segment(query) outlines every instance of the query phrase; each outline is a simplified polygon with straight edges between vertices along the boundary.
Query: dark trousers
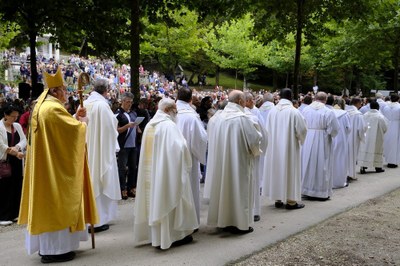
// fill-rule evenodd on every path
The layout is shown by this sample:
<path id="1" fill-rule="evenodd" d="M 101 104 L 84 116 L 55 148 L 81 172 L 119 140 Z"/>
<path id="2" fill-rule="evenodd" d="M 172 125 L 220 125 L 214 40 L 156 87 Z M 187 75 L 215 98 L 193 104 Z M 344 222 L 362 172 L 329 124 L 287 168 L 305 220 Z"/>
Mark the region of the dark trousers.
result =
<path id="1" fill-rule="evenodd" d="M 14 157 L 10 158 L 10 162 L 12 170 L 12 176 L 7 178 L 0 179 L 0 221 L 11 221 L 19 215 L 20 202 L 21 198 L 22 182 L 22 161 Z"/>
<path id="2" fill-rule="evenodd" d="M 137 153 L 136 148 L 123 148 L 119 151 L 118 156 L 118 168 L 120 184 L 121 191 L 124 190 L 130 190 L 134 188 L 136 188 L 137 178 Z M 128 169 L 126 172 L 126 167 L 128 167 Z"/>

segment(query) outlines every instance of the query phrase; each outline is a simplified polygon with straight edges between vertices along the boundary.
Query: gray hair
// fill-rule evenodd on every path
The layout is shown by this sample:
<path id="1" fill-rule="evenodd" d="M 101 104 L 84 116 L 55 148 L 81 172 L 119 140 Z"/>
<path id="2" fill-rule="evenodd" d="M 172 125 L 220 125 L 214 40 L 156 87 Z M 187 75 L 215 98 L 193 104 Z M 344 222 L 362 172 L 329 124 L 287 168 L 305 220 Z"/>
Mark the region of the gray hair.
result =
<path id="1" fill-rule="evenodd" d="M 375 95 L 377 99 L 382 99 L 383 98 L 383 94 L 378 92 L 375 94 Z"/>
<path id="2" fill-rule="evenodd" d="M 126 93 L 122 94 L 121 99 L 123 101 L 127 98 L 132 99 L 133 101 L 134 97 L 133 93 L 129 92 L 124 92 Z"/>
<path id="3" fill-rule="evenodd" d="M 173 99 L 169 98 L 164 98 L 160 100 L 158 104 L 158 109 L 164 112 L 165 112 L 167 108 L 168 109 L 174 106 L 175 105 L 175 101 Z"/>
<path id="4" fill-rule="evenodd" d="M 263 101 L 265 102 L 270 101 L 268 102 L 273 102 L 274 98 L 273 100 L 273 94 L 269 92 L 266 92 L 263 96 Z"/>
<path id="5" fill-rule="evenodd" d="M 96 79 L 94 83 L 94 91 L 95 91 L 102 95 L 108 90 L 109 86 L 109 81 L 105 79 Z"/>
<path id="6" fill-rule="evenodd" d="M 255 99 L 254 98 L 253 94 L 250 92 L 244 92 L 245 98 L 246 101 L 251 100 Z"/>

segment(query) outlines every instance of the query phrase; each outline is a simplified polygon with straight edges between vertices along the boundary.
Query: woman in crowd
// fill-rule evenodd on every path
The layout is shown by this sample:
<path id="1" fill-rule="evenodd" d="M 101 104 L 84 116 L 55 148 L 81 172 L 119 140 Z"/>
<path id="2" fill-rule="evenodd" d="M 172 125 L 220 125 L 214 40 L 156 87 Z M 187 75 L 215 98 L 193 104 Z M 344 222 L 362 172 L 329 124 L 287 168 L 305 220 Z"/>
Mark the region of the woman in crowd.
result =
<path id="1" fill-rule="evenodd" d="M 18 107 L 12 104 L 6 104 L 2 109 L 0 113 L 2 117 L 0 121 L 0 159 L 1 163 L 8 162 L 11 167 L 11 176 L 0 176 L 0 225 L 9 225 L 17 221 L 19 209 L 21 194 L 23 174 L 23 164 L 22 160 L 24 156 L 23 150 L 26 148 L 26 137 L 20 124 L 16 122 L 20 114 L 20 111 Z"/>

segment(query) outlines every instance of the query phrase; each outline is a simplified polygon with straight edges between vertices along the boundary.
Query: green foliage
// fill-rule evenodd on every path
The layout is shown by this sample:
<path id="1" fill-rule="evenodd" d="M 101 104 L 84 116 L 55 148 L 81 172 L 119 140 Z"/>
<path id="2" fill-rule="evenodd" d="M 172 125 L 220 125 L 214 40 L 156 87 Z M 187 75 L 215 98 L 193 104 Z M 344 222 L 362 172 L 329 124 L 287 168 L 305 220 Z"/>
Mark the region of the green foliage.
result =
<path id="1" fill-rule="evenodd" d="M 198 22 L 198 16 L 195 12 L 183 7 L 179 10 L 173 10 L 168 13 L 169 20 L 164 21 L 151 24 L 149 20 L 145 18 L 142 19 L 143 24 L 146 29 L 142 36 L 141 51 L 141 55 L 143 59 L 149 58 L 158 60 L 165 71 L 172 71 L 178 64 L 186 65 L 190 63 L 193 58 L 204 45 L 204 40 L 200 37 L 205 34 L 206 28 L 202 27 Z"/>
<path id="2" fill-rule="evenodd" d="M 10 44 L 13 39 L 19 34 L 19 26 L 15 23 L 5 22 L 7 23 L 1 23 L 0 26 L 0 50 L 10 48 Z"/>
<path id="3" fill-rule="evenodd" d="M 300 52 L 299 79 L 304 86 L 317 78 L 319 86 L 339 93 L 345 86 L 354 92 L 360 89 L 366 92 L 370 89 L 386 87 L 395 89 L 399 71 L 400 51 L 400 2 L 396 0 L 356 0 L 350 1 L 298 0 L 285 1 L 279 0 L 266 1 L 254 0 L 235 1 L 227 0 L 206 0 L 202 1 L 180 0 L 140 0 L 140 9 L 133 10 L 132 1 L 122 0 L 84 0 L 76 2 L 55 0 L 22 0 L 18 1 L 2 0 L 0 4 L 0 49 L 12 46 L 27 46 L 29 39 L 45 33 L 51 33 L 51 41 L 57 42 L 63 51 L 78 53 L 83 50 L 85 54 L 103 57 L 114 57 L 117 61 L 126 63 L 131 59 L 139 59 L 138 55 L 131 56 L 131 51 L 137 51 L 130 46 L 134 39 L 130 27 L 136 23 L 131 11 L 140 12 L 140 48 L 140 59 L 144 62 L 158 62 L 161 70 L 173 73 L 177 63 L 193 73 L 214 73 L 217 66 L 222 69 L 233 69 L 246 78 L 260 65 L 264 65 L 274 72 L 274 80 L 286 78 L 295 70 L 296 46 Z M 296 43 L 296 34 L 299 29 L 298 25 L 302 27 L 301 41 Z M 300 2 L 303 7 L 302 12 L 297 13 Z M 389 71 L 394 72 L 393 76 L 383 75 Z M 242 14 L 244 9 L 247 14 L 238 18 Z"/>
<path id="4" fill-rule="evenodd" d="M 253 31 L 254 22 L 249 13 L 242 18 L 233 20 L 222 23 L 222 25 L 212 25 L 213 30 L 208 32 L 205 37 L 208 44 L 205 48 L 206 53 L 210 58 L 212 62 L 222 68 L 229 69 L 233 69 L 244 75 L 246 75 L 257 69 L 256 65 L 261 65 L 265 62 L 267 52 L 265 46 L 258 40 Z"/>

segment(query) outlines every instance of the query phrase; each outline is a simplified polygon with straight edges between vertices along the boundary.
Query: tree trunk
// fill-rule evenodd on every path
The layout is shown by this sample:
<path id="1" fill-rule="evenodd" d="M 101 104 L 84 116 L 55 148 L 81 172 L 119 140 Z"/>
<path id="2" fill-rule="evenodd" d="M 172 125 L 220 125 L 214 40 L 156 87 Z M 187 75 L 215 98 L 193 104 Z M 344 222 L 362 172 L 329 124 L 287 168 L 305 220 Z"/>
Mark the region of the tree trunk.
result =
<path id="1" fill-rule="evenodd" d="M 216 86 L 219 86 L 220 72 L 220 68 L 218 65 L 216 68 L 215 82 L 216 80 Z"/>
<path id="2" fill-rule="evenodd" d="M 348 96 L 352 95 L 352 89 L 353 77 L 354 71 L 353 66 L 350 70 L 350 74 L 348 88 L 349 94 Z"/>
<path id="3" fill-rule="evenodd" d="M 237 82 L 238 72 L 236 69 L 235 74 L 235 91 L 237 88 Z"/>
<path id="4" fill-rule="evenodd" d="M 245 75 L 243 75 L 243 90 L 247 89 L 247 83 Z"/>
<path id="5" fill-rule="evenodd" d="M 193 71 L 195 72 L 192 72 L 192 73 L 188 81 L 187 80 L 188 85 L 192 85 L 193 83 L 193 79 L 195 75 L 197 72 Z M 198 82 L 199 84 L 199 79 Z"/>
<path id="6" fill-rule="evenodd" d="M 298 99 L 298 82 L 300 66 L 301 49 L 302 41 L 303 18 L 303 15 L 305 0 L 297 0 L 297 21 L 296 40 L 296 44 L 295 63 L 294 67 L 293 86 L 294 84 L 293 89 L 294 99 Z"/>
<path id="7" fill-rule="evenodd" d="M 138 71 L 140 64 L 140 23 L 139 19 L 140 13 L 140 0 L 133 0 L 131 7 L 131 47 L 130 52 L 131 56 L 130 61 L 131 71 L 130 69 L 131 75 L 131 91 L 135 97 L 135 101 L 139 101 L 140 97 L 139 80 L 139 71 Z"/>
<path id="8" fill-rule="evenodd" d="M 33 23 L 29 23 L 29 36 L 30 52 L 30 56 L 31 76 L 31 82 L 32 88 L 36 88 L 37 87 L 38 79 L 38 75 L 36 61 L 36 43 L 37 31 L 36 31 Z"/>
<path id="9" fill-rule="evenodd" d="M 318 82 L 318 75 L 317 71 L 315 71 L 313 76 L 314 86 L 317 86 Z"/>
<path id="10" fill-rule="evenodd" d="M 278 74 L 276 70 L 273 70 L 273 89 L 276 90 L 278 89 Z"/>
<path id="11" fill-rule="evenodd" d="M 81 45 L 80 49 L 79 56 L 84 56 L 86 55 L 87 57 L 87 46 L 86 37 L 84 37 L 84 38 Z M 86 54 L 84 51 L 85 47 L 86 49 Z"/>
<path id="12" fill-rule="evenodd" d="M 290 74 L 291 73 L 287 72 L 286 77 L 286 84 L 285 88 L 289 88 L 289 78 Z"/>
<path id="13" fill-rule="evenodd" d="M 394 68 L 393 85 L 393 89 L 395 93 L 398 93 L 398 84 L 399 66 L 399 62 L 400 46 L 397 46 L 395 50 L 393 64 L 394 64 Z"/>

